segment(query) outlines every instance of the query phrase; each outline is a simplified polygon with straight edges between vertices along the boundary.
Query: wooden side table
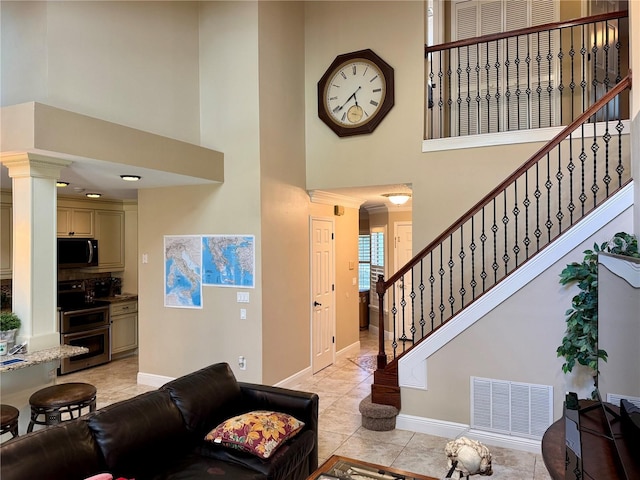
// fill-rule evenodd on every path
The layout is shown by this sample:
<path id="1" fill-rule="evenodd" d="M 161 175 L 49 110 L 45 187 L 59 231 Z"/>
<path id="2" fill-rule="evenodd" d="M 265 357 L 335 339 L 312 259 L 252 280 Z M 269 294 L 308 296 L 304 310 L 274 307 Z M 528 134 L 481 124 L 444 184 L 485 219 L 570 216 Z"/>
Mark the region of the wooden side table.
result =
<path id="1" fill-rule="evenodd" d="M 619 420 L 612 422 L 613 433 L 623 466 L 618 461 L 613 441 L 604 436 L 608 434 L 602 408 L 598 407 L 580 414 L 581 437 L 583 465 L 584 472 L 590 474 L 589 478 L 606 480 L 613 479 L 640 479 L 640 459 L 633 455 L 630 447 L 621 434 L 621 425 Z M 563 417 L 551 425 L 544 434 L 541 445 L 543 461 L 553 480 L 565 480 L 565 418 Z M 579 404 L 581 409 L 597 404 L 590 400 L 581 400 Z M 604 405 L 615 414 L 619 414 L 619 408 L 611 404 Z M 614 416 L 612 413 L 607 415 L 611 420 Z"/>

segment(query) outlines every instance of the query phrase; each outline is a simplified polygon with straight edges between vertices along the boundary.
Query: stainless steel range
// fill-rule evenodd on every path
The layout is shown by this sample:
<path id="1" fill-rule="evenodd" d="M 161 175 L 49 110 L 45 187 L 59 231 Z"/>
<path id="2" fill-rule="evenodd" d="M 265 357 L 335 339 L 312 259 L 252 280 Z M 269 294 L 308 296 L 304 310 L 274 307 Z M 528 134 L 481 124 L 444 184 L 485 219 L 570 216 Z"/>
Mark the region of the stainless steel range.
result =
<path id="1" fill-rule="evenodd" d="M 58 373 L 61 375 L 109 362 L 111 360 L 109 302 L 95 300 L 92 291 L 86 288 L 84 281 L 70 281 L 58 282 L 58 307 L 59 327 L 61 338 L 61 344 L 85 347 L 89 349 L 88 353 L 68 358 L 62 360 Z"/>

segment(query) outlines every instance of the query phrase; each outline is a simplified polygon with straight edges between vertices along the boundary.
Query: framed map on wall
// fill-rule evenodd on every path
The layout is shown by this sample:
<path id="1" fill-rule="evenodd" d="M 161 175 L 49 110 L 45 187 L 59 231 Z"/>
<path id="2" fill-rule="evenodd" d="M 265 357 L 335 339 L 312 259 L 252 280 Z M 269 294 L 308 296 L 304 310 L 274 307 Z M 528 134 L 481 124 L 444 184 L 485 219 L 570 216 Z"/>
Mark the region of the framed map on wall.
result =
<path id="1" fill-rule="evenodd" d="M 164 282 L 165 286 L 164 299 L 164 307 L 195 308 L 202 308 L 202 282 L 201 278 L 202 260 L 201 235 L 189 235 L 185 236 L 164 236 Z"/>
<path id="2" fill-rule="evenodd" d="M 208 235 L 202 237 L 202 252 L 203 284 L 209 286 L 244 288 L 255 288 L 255 235 Z"/>

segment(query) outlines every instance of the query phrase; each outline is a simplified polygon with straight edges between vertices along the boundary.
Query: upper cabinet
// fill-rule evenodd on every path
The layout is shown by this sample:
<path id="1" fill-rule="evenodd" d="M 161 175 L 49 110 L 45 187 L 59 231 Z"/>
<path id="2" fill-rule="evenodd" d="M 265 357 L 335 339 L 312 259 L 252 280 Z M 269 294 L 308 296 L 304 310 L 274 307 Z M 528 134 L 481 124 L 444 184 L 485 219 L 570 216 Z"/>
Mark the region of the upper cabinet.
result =
<path id="1" fill-rule="evenodd" d="M 124 217 L 124 211 L 104 210 L 95 210 L 95 237 L 98 241 L 99 251 L 99 269 L 108 271 L 121 270 L 124 268 Z"/>
<path id="2" fill-rule="evenodd" d="M 88 237 L 93 238 L 95 235 L 94 221 L 95 211 L 91 209 L 79 208 L 57 207 L 57 237 L 68 237 L 72 236 L 79 237 Z"/>

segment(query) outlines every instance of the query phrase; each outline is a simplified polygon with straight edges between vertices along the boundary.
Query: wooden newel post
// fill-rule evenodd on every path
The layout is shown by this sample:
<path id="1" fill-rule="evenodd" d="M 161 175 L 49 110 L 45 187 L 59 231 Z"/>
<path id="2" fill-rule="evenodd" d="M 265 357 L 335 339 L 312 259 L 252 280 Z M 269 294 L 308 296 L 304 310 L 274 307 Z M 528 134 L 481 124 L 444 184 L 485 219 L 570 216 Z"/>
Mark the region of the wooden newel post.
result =
<path id="1" fill-rule="evenodd" d="M 384 345 L 385 336 L 384 319 L 384 304 L 385 284 L 383 275 L 378 275 L 378 279 L 376 285 L 376 292 L 378 296 L 379 304 L 379 351 L 377 357 L 377 369 L 380 370 L 385 368 L 387 364 L 387 358 Z"/>

